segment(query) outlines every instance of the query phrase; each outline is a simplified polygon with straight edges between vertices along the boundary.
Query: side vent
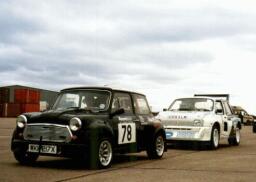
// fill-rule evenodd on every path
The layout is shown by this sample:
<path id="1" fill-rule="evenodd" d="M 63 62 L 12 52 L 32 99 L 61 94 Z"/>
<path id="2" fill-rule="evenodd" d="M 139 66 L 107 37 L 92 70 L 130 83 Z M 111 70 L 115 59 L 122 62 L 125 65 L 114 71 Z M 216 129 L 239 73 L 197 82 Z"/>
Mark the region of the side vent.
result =
<path id="1" fill-rule="evenodd" d="M 228 131 L 228 123 L 226 122 L 224 122 L 224 131 Z"/>

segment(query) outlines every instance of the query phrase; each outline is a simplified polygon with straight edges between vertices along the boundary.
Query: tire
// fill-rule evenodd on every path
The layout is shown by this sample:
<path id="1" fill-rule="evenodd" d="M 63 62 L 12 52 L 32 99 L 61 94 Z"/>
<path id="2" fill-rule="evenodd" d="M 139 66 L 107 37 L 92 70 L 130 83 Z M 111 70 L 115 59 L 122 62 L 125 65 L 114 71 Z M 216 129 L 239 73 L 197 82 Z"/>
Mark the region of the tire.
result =
<path id="1" fill-rule="evenodd" d="M 113 150 L 111 141 L 108 139 L 103 139 L 95 145 L 91 145 L 91 147 L 89 155 L 89 159 L 90 163 L 89 166 L 91 169 L 103 169 L 108 168 L 111 166 L 113 158 Z"/>
<path id="2" fill-rule="evenodd" d="M 150 144 L 149 145 L 147 149 L 147 154 L 150 159 L 158 159 L 162 158 L 163 154 L 165 150 L 165 140 L 162 134 L 160 133 L 158 133 L 154 138 L 152 143 Z"/>
<path id="3" fill-rule="evenodd" d="M 18 151 L 13 152 L 15 158 L 20 164 L 25 165 L 30 165 L 34 163 L 35 163 L 39 156 L 38 154 L 30 153 L 18 150 Z"/>
<path id="4" fill-rule="evenodd" d="M 217 149 L 219 146 L 220 137 L 219 130 L 219 129 L 215 124 L 212 129 L 211 136 L 211 138 L 209 146 L 210 149 L 213 150 Z"/>
<path id="5" fill-rule="evenodd" d="M 253 124 L 253 128 L 252 126 L 253 130 L 253 133 L 256 133 L 256 124 L 254 122 Z"/>
<path id="6" fill-rule="evenodd" d="M 234 136 L 229 137 L 228 140 L 229 144 L 231 145 L 238 146 L 240 143 L 241 137 L 240 130 L 241 129 L 237 128 L 235 130 Z"/>

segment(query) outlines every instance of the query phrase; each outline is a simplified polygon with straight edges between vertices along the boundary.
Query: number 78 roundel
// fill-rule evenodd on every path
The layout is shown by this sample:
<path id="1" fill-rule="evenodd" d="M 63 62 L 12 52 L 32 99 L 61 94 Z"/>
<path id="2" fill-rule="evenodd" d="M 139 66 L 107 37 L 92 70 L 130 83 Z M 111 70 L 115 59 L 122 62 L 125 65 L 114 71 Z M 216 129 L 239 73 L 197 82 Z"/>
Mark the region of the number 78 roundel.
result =
<path id="1" fill-rule="evenodd" d="M 132 143 L 136 142 L 136 128 L 135 123 L 119 123 L 118 126 L 118 144 L 123 144 Z"/>

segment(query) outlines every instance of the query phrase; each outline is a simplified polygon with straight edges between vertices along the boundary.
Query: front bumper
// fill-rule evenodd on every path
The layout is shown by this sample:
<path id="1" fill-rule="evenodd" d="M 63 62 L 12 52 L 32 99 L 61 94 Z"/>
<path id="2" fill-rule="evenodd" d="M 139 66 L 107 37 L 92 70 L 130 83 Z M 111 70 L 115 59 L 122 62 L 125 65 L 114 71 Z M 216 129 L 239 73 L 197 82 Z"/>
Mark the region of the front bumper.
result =
<path id="1" fill-rule="evenodd" d="M 166 138 L 167 140 L 172 141 L 170 140 L 187 141 L 210 141 L 211 137 L 211 127 L 197 127 L 173 126 L 165 126 Z"/>
<path id="2" fill-rule="evenodd" d="M 40 146 L 45 145 L 52 145 L 57 147 L 57 153 L 55 154 L 44 153 L 38 152 L 39 155 L 51 156 L 68 157 L 72 157 L 85 156 L 86 152 L 87 154 L 88 149 L 87 145 L 83 144 L 67 143 L 50 142 L 42 141 L 41 142 L 37 141 L 32 141 L 17 139 L 15 139 L 12 141 L 11 148 L 13 152 L 18 151 L 24 151 L 28 152 L 28 148 L 29 144 L 35 144 Z"/>

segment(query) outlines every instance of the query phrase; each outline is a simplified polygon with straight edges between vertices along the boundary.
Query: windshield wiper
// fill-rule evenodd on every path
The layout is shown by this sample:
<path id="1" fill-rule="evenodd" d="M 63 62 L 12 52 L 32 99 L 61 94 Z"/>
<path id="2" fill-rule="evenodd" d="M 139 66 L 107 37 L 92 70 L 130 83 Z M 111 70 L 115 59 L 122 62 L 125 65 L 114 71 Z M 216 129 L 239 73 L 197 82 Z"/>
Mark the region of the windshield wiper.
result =
<path id="1" fill-rule="evenodd" d="M 186 108 L 180 108 L 179 111 L 192 111 L 192 109 Z"/>
<path id="2" fill-rule="evenodd" d="M 71 106 L 73 107 L 69 107 L 65 109 L 73 109 L 77 111 L 87 111 L 88 113 L 88 111 L 92 113 L 96 113 L 101 112 L 103 111 L 98 108 L 93 108 L 87 107 L 83 108 L 76 106 Z"/>
<path id="3" fill-rule="evenodd" d="M 202 109 L 194 109 L 197 111 L 212 111 L 208 109 L 200 108 Z"/>
<path id="4" fill-rule="evenodd" d="M 171 110 L 167 110 L 170 111 L 178 111 L 178 109 L 169 109 Z"/>
<path id="5" fill-rule="evenodd" d="M 80 107 L 76 106 L 72 106 L 70 107 L 65 108 L 67 109 L 80 109 Z"/>
<path id="6" fill-rule="evenodd" d="M 72 106 L 65 109 L 72 109 L 76 111 L 88 111 L 93 112 L 91 109 L 87 108 L 83 108 L 76 106 Z"/>

